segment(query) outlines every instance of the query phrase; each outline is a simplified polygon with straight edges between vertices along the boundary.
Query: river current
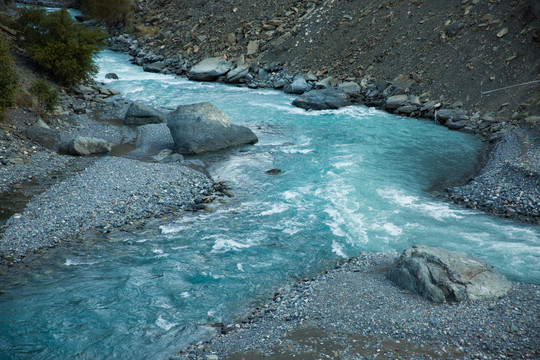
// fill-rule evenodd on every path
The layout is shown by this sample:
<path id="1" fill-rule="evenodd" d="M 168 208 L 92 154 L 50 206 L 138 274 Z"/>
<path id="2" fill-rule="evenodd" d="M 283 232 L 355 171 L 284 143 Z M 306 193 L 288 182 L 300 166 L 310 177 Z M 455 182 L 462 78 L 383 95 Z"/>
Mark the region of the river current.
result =
<path id="1" fill-rule="evenodd" d="M 184 213 L 177 219 L 163 220 L 145 230 L 131 233 L 115 233 L 106 241 L 98 241 L 84 251 L 74 251 L 45 263 L 43 269 L 24 276 L 22 281 L 6 285 L 0 293 L 0 359 L 34 358 L 129 359 L 165 358 L 186 345 L 205 337 L 214 322 L 232 323 L 254 300 L 267 298 L 280 287 L 302 277 L 316 275 L 340 259 L 357 255 L 361 252 L 399 252 L 414 244 L 438 246 L 467 253 L 487 261 L 512 280 L 540 284 L 540 228 L 499 218 L 434 199 L 429 191 L 446 187 L 470 175 L 478 164 L 482 146 L 481 140 L 473 135 L 450 131 L 429 121 L 399 117 L 361 106 L 353 106 L 331 111 L 309 112 L 291 106 L 293 96 L 267 89 L 256 90 L 213 83 L 197 83 L 170 75 L 144 73 L 141 68 L 131 65 L 125 55 L 104 51 L 98 60 L 100 69 L 96 79 L 121 92 L 125 98 L 172 110 L 178 105 L 209 101 L 229 115 L 232 122 L 250 127 L 259 138 L 259 143 L 200 158 L 208 163 L 212 178 L 228 182 L 235 197 L 211 204 L 212 212 Z M 115 72 L 120 80 L 105 80 L 105 73 Z M 280 168 L 281 174 L 269 175 L 265 170 Z"/>

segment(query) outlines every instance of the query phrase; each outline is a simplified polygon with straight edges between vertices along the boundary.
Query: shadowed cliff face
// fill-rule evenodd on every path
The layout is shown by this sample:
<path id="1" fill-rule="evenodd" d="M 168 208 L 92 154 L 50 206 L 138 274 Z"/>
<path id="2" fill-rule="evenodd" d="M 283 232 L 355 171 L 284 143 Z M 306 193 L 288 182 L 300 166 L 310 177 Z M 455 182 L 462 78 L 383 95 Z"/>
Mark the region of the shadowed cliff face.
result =
<path id="1" fill-rule="evenodd" d="M 363 78 L 387 81 L 404 80 L 414 93 L 450 104 L 461 102 L 468 110 L 495 111 L 500 118 L 510 117 L 520 109 L 504 91 L 481 95 L 481 92 L 538 79 L 540 55 L 539 41 L 540 5 L 533 0 L 505 1 L 454 0 L 450 1 L 335 1 L 331 0 L 297 1 L 293 0 L 261 1 L 141 0 L 136 2 L 133 22 L 126 28 L 132 30 L 142 42 L 168 56 L 181 56 L 194 62 L 209 56 L 223 55 L 233 60 L 242 54 L 253 63 L 263 65 L 278 64 L 286 66 L 292 72 L 311 72 L 320 76 L 333 75 L 343 80 L 348 78 L 360 82 Z M 540 107 L 540 87 L 536 84 L 511 89 L 511 95 L 532 115 L 537 114 Z"/>

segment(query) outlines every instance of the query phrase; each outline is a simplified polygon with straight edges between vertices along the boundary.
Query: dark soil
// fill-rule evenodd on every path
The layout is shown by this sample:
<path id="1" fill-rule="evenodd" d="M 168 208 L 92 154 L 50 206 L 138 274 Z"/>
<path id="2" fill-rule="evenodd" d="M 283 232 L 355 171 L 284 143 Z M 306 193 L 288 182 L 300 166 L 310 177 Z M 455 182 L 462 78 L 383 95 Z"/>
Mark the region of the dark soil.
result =
<path id="1" fill-rule="evenodd" d="M 364 78 L 390 82 L 399 77 L 415 80 L 412 85 L 417 95 L 425 94 L 429 98 L 451 104 L 457 103 L 470 111 L 495 112 L 500 119 L 524 117 L 517 104 L 511 99 L 510 94 L 529 115 L 538 114 L 540 107 L 540 83 L 512 88 L 509 95 L 503 91 L 482 95 L 481 92 L 540 79 L 540 3 L 533 0 L 508 1 L 500 0 L 402 1 L 388 0 L 352 1 L 316 0 L 242 1 L 238 0 L 226 1 L 187 0 L 180 2 L 169 0 L 145 0 L 138 2 L 133 20 L 126 29 L 134 32 L 142 43 L 154 48 L 167 57 L 180 56 L 195 61 L 211 56 L 223 55 L 232 60 L 247 52 L 248 43 L 252 40 L 259 40 L 259 51 L 246 57 L 254 63 L 261 65 L 275 63 L 288 67 L 292 73 L 328 74 L 339 78 L 359 81 Z"/>

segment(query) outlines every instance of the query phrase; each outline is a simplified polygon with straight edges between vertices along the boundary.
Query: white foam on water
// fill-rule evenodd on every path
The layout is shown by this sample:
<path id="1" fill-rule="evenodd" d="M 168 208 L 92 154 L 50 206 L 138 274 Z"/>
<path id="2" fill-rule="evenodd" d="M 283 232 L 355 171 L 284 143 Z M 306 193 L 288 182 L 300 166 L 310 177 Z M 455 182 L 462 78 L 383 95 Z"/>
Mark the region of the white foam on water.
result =
<path id="1" fill-rule="evenodd" d="M 182 296 L 184 298 L 189 298 L 191 295 L 190 296 L 189 292 L 183 292 L 179 295 Z"/>
<path id="2" fill-rule="evenodd" d="M 398 236 L 402 234 L 402 229 L 394 224 L 392 223 L 386 223 L 382 225 L 382 228 L 389 234 L 393 236 Z"/>
<path id="3" fill-rule="evenodd" d="M 342 162 L 338 162 L 333 164 L 334 167 L 338 169 L 348 168 L 352 167 L 356 167 L 358 166 L 357 163 L 344 161 Z"/>
<path id="4" fill-rule="evenodd" d="M 275 203 L 271 205 L 271 209 L 261 212 L 258 216 L 266 216 L 283 213 L 284 212 L 289 209 L 289 206 L 287 204 L 283 203 Z"/>
<path id="5" fill-rule="evenodd" d="M 159 315 L 159 316 L 155 323 L 156 323 L 156 325 L 166 331 L 168 331 L 172 328 L 178 325 L 178 323 L 170 322 L 166 320 L 161 316 L 163 315 Z"/>
<path id="6" fill-rule="evenodd" d="M 343 250 L 342 245 L 337 242 L 334 240 L 333 239 L 332 246 L 332 252 L 333 252 L 338 256 L 345 258 L 347 257 Z"/>
<path id="7" fill-rule="evenodd" d="M 189 226 L 184 225 L 172 224 L 166 224 L 168 225 L 163 225 L 159 226 L 159 228 L 162 234 L 168 234 L 175 233 L 179 232 L 188 228 Z"/>
<path id="8" fill-rule="evenodd" d="M 229 238 L 220 236 L 212 236 L 212 238 L 215 238 L 215 241 L 211 251 L 213 253 L 221 253 L 229 251 L 235 251 L 251 247 L 254 244 L 250 243 L 243 243 L 234 239 Z"/>
<path id="9" fill-rule="evenodd" d="M 71 266 L 88 265 L 92 265 L 98 263 L 95 261 L 85 261 L 78 259 L 66 259 L 64 266 Z"/>
<path id="10" fill-rule="evenodd" d="M 314 151 L 316 150 L 314 149 L 309 149 L 291 148 L 287 148 L 289 149 L 284 148 L 280 150 L 283 151 L 281 152 L 288 154 L 308 154 Z"/>
<path id="11" fill-rule="evenodd" d="M 301 195 L 297 192 L 288 190 L 281 194 L 285 200 L 296 200 Z"/>
<path id="12" fill-rule="evenodd" d="M 243 265 L 242 263 L 237 263 L 237 269 L 242 272 L 244 272 Z"/>
<path id="13" fill-rule="evenodd" d="M 267 103 L 259 102 L 251 102 L 250 105 L 255 106 L 259 108 L 268 108 L 276 110 L 280 113 L 285 114 L 289 114 L 298 116 L 299 115 L 314 117 L 322 115 L 322 113 L 310 111 L 310 112 L 304 110 L 304 109 L 292 106 L 293 105 L 283 105 L 266 102 Z"/>
<path id="14" fill-rule="evenodd" d="M 422 200 L 416 196 L 404 194 L 402 190 L 386 188 L 387 189 L 376 189 L 378 195 L 387 200 L 389 200 L 394 204 L 409 211 L 413 210 L 433 218 L 439 221 L 441 221 L 452 218 L 455 219 L 462 219 L 464 215 L 472 215 L 474 212 L 467 210 L 452 209 L 448 204 Z"/>

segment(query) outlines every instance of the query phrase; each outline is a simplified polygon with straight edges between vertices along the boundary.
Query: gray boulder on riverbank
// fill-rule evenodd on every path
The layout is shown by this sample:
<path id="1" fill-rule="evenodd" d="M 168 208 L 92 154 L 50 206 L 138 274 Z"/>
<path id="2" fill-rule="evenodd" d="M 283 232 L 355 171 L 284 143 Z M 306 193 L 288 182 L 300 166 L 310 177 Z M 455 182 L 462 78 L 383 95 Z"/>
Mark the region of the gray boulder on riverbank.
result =
<path id="1" fill-rule="evenodd" d="M 165 114 L 154 108 L 150 106 L 137 102 L 133 102 L 129 107 L 126 114 L 124 118 L 124 125 L 142 125 L 159 123 L 163 123 L 167 121 Z"/>
<path id="2" fill-rule="evenodd" d="M 351 101 L 349 96 L 345 92 L 332 89 L 324 89 L 320 90 L 312 90 L 296 98 L 292 103 L 295 106 L 308 110 L 314 110 L 337 109 L 346 106 L 351 105 Z"/>
<path id="3" fill-rule="evenodd" d="M 202 103 L 180 106 L 168 115 L 168 126 L 175 143 L 175 149 L 182 154 L 200 154 L 236 146 L 255 143 L 259 140 L 254 133 L 247 127 L 232 124 L 228 116 L 210 103 L 204 102 Z"/>
<path id="4" fill-rule="evenodd" d="M 111 144 L 105 140 L 89 137 L 78 136 L 68 144 L 67 150 L 70 155 L 82 156 L 86 155 L 102 153 L 111 151 Z"/>
<path id="5" fill-rule="evenodd" d="M 434 302 L 477 300 L 502 296 L 510 290 L 511 284 L 489 264 L 463 253 L 454 252 L 435 247 L 419 246 L 413 246 L 412 248 L 406 249 L 393 265 L 386 277 L 405 289 L 411 290 Z"/>
<path id="6" fill-rule="evenodd" d="M 201 81 L 215 81 L 218 77 L 223 75 L 230 71 L 232 67 L 230 63 L 226 59 L 222 57 L 216 57 L 212 58 L 207 58 L 203 60 L 191 68 L 187 74 L 187 76 L 190 80 Z"/>
<path id="7" fill-rule="evenodd" d="M 45 147 L 49 149 L 54 151 L 58 151 L 60 147 L 60 137 L 57 131 L 51 129 L 36 125 L 30 127 L 25 130 L 24 134 L 28 139 Z"/>

